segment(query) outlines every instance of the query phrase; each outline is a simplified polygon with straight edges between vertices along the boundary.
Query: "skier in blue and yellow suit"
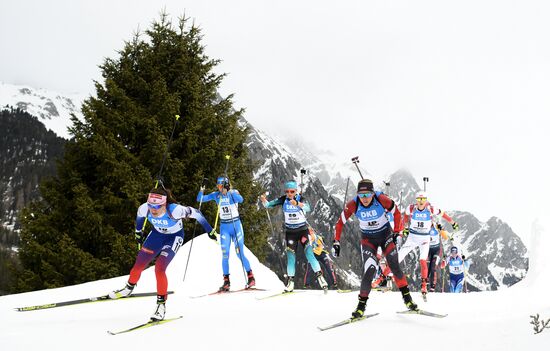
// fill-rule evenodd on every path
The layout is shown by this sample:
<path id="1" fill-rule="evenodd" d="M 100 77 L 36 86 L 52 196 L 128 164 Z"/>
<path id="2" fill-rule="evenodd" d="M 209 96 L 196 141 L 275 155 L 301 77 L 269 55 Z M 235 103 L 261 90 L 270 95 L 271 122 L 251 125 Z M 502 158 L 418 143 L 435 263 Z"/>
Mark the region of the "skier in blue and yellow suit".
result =
<path id="1" fill-rule="evenodd" d="M 247 283 L 247 288 L 255 287 L 255 279 L 251 269 L 250 264 L 244 253 L 244 232 L 242 224 L 239 217 L 238 204 L 243 202 L 243 198 L 236 189 L 231 189 L 229 181 L 227 177 L 221 176 L 217 178 L 217 186 L 218 190 L 207 195 L 203 195 L 204 187 L 201 188 L 197 196 L 197 201 L 202 202 L 214 201 L 218 204 L 218 208 L 220 221 L 220 242 L 222 253 L 223 284 L 219 290 L 222 291 L 229 291 L 230 287 L 229 272 L 229 254 L 232 240 L 235 244 L 235 248 L 237 255 L 241 261 L 243 266 L 247 273 L 248 282 Z"/>
<path id="2" fill-rule="evenodd" d="M 302 195 L 297 193 L 297 183 L 294 181 L 285 182 L 285 195 L 269 202 L 263 194 L 261 198 L 262 203 L 265 208 L 270 208 L 281 205 L 284 216 L 285 235 L 287 259 L 287 282 L 285 292 L 292 292 L 294 289 L 294 282 L 296 258 L 296 250 L 299 242 L 303 246 L 304 252 L 307 260 L 313 269 L 316 277 L 321 288 L 326 291 L 328 286 L 323 276 L 319 263 L 315 258 L 313 251 L 312 244 L 309 239 L 309 226 L 307 222 L 305 214 L 310 211 L 310 206 L 305 200 Z"/>

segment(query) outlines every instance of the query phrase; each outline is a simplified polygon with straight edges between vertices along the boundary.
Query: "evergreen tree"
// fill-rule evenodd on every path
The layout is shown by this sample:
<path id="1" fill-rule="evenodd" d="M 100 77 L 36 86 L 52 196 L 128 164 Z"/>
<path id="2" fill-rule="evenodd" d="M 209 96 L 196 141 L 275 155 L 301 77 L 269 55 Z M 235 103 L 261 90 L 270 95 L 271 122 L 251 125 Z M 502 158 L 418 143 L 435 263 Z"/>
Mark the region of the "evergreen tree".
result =
<path id="1" fill-rule="evenodd" d="M 82 106 L 84 121 L 73 118 L 71 132 L 74 137 L 66 146 L 64 158 L 59 162 L 57 177 L 41 185 L 43 200 L 34 202 L 24 211 L 20 257 L 24 269 L 20 276 L 17 287 L 20 291 L 61 286 L 126 274 L 134 261 L 136 249 L 132 234 L 137 207 L 146 200 L 147 193 L 154 185 L 177 115 L 181 116 L 176 126 L 162 175 L 165 185 L 171 189 L 181 203 L 196 206 L 196 196 L 203 177 L 222 174 L 225 164 L 225 154 L 231 155 L 230 176 L 245 198 L 242 210 L 248 245 L 261 259 L 267 233 L 264 217 L 256 206 L 259 189 L 253 182 L 253 166 L 248 158 L 245 142 L 247 130 L 238 123 L 243 110 L 233 110 L 231 96 L 222 98 L 216 93 L 223 76 L 212 72 L 218 61 L 207 57 L 202 46 L 200 30 L 194 26 L 188 26 L 184 17 L 175 27 L 164 13 L 144 34 L 138 33 L 124 46 L 116 59 L 108 58 L 101 66 L 104 83 L 95 82 L 96 97 L 91 97 Z M 203 213 L 213 222 L 216 208 L 205 206 Z M 186 223 L 186 241 L 191 237 L 192 223 Z"/>

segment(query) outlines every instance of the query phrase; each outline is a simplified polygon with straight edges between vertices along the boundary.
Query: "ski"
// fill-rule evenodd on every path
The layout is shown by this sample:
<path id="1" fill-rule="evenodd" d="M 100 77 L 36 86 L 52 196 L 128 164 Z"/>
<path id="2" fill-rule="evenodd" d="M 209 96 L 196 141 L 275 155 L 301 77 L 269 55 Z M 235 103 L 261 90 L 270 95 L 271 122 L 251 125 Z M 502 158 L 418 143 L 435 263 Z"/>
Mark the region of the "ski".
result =
<path id="1" fill-rule="evenodd" d="M 234 293 L 243 292 L 262 291 L 267 291 L 266 289 L 256 288 L 252 287 L 254 288 L 245 288 L 237 290 L 223 291 L 218 291 L 206 294 L 196 296 L 192 296 L 189 298 L 200 298 L 209 296 L 220 295 L 224 295 Z"/>
<path id="2" fill-rule="evenodd" d="M 183 318 L 183 316 L 178 317 L 156 321 L 151 320 L 145 323 L 123 330 L 114 332 L 110 331 L 106 331 L 111 335 L 116 335 L 129 332 L 143 329 L 158 325 L 163 324 Z"/>
<path id="3" fill-rule="evenodd" d="M 418 309 L 419 310 L 414 310 L 400 311 L 396 313 L 401 314 L 416 314 L 433 317 L 438 318 L 443 318 L 447 316 L 447 314 L 439 314 L 422 310 Z"/>
<path id="4" fill-rule="evenodd" d="M 82 299 L 72 300 L 60 302 L 51 303 L 40 305 L 21 307 L 15 308 L 15 310 L 20 312 L 29 311 L 40 310 L 59 307 L 81 304 L 97 302 L 118 300 L 145 297 L 151 296 L 155 296 L 158 294 L 155 292 L 148 292 L 146 293 L 136 293 L 126 297 L 115 299 L 111 299 L 106 295 L 101 296 Z M 169 291 L 168 294 L 173 294 L 173 291 Z"/>
<path id="5" fill-rule="evenodd" d="M 378 291 L 384 293 L 390 291 L 392 291 L 392 289 L 388 287 L 376 287 L 371 289 L 374 291 Z"/>
<path id="6" fill-rule="evenodd" d="M 294 291 L 286 292 L 288 291 L 285 291 L 271 295 L 259 297 L 255 298 L 258 300 L 262 300 L 283 296 L 293 295 L 293 294 L 305 292 L 306 291 Z"/>
<path id="7" fill-rule="evenodd" d="M 354 291 L 358 291 L 357 290 L 345 289 L 339 289 L 338 288 L 337 293 L 350 293 Z"/>
<path id="8" fill-rule="evenodd" d="M 349 318 L 337 323 L 324 327 L 318 327 L 319 331 L 323 331 L 327 330 L 346 325 L 373 317 L 379 314 L 380 313 L 374 313 L 372 314 L 368 314 L 358 318 Z"/>

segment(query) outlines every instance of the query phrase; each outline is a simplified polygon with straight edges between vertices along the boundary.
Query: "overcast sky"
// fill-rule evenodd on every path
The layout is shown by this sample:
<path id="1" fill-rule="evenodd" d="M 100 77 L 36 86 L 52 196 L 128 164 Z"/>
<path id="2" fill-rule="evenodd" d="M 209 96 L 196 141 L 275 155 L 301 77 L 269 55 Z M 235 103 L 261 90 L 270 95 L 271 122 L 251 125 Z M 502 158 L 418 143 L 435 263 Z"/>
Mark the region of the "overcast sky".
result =
<path id="1" fill-rule="evenodd" d="M 346 160 L 359 154 L 365 168 L 381 177 L 402 167 L 408 167 L 421 184 L 423 175 L 431 177 L 428 186 L 432 202 L 444 209 L 468 210 L 484 221 L 494 214 L 509 223 L 522 238 L 529 239 L 532 220 L 548 218 L 550 196 L 548 142 L 550 106 L 550 1 L 467 0 L 463 1 L 264 1 L 138 1 L 134 0 L 100 1 L 0 1 L 0 81 L 66 92 L 93 92 L 92 80 L 100 80 L 99 64 L 107 57 L 116 57 L 116 52 L 137 28 L 146 29 L 164 7 L 174 18 L 184 13 L 203 29 L 206 52 L 210 57 L 223 60 L 217 71 L 229 73 L 220 90 L 223 95 L 234 93 L 236 106 L 246 108 L 246 118 L 254 125 L 273 135 L 295 135 Z"/>

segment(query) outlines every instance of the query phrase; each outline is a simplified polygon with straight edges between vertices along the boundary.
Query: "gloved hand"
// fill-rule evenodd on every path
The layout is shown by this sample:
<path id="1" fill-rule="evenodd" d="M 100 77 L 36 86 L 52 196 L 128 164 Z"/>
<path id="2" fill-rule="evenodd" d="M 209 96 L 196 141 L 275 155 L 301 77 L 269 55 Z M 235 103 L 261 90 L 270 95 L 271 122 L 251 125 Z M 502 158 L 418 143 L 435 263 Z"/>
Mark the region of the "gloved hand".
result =
<path id="1" fill-rule="evenodd" d="M 223 187 L 225 189 L 228 191 L 230 190 L 230 183 L 228 182 L 224 182 Z"/>
<path id="2" fill-rule="evenodd" d="M 203 194 L 205 190 L 205 186 L 203 184 L 200 188 L 200 192 L 203 192 Z"/>
<path id="3" fill-rule="evenodd" d="M 393 232 L 392 235 L 392 240 L 395 245 L 397 245 L 397 238 L 399 237 L 399 233 L 397 232 Z"/>
<path id="4" fill-rule="evenodd" d="M 260 199 L 262 203 L 263 206 L 265 207 L 267 203 L 266 195 L 265 194 L 261 194 L 263 195 L 260 195 Z"/>
<path id="5" fill-rule="evenodd" d="M 445 256 L 441 262 L 441 264 L 440 268 L 443 269 L 445 268 L 446 263 Z"/>
<path id="6" fill-rule="evenodd" d="M 465 258 L 466 260 L 465 255 L 463 255 L 461 256 L 462 260 L 465 260 Z"/>
<path id="7" fill-rule="evenodd" d="M 402 233 L 402 237 L 405 238 L 409 235 L 409 228 L 404 228 L 406 229 L 403 229 Z"/>
<path id="8" fill-rule="evenodd" d="M 443 228 L 442 224 L 438 223 L 437 223 L 436 227 L 439 231 L 443 230 Z"/>
<path id="9" fill-rule="evenodd" d="M 292 199 L 291 201 L 290 199 L 290 204 L 294 206 L 297 206 L 298 204 L 298 202 L 296 200 Z"/>
<path id="10" fill-rule="evenodd" d="M 452 243 L 453 241 L 453 233 L 449 233 L 449 239 Z"/>
<path id="11" fill-rule="evenodd" d="M 217 241 L 217 236 L 218 234 L 215 229 L 211 229 L 213 230 L 209 233 L 208 232 L 208 237 L 211 239 L 215 241 Z"/>
<path id="12" fill-rule="evenodd" d="M 332 252 L 333 256 L 338 257 L 340 256 L 340 244 L 338 240 L 334 240 L 332 248 Z"/>
<path id="13" fill-rule="evenodd" d="M 452 225 L 453 230 L 457 231 L 459 228 L 459 226 L 457 222 L 454 222 Z"/>
<path id="14" fill-rule="evenodd" d="M 145 240 L 145 234 L 144 236 L 142 231 L 135 230 L 135 239 L 137 243 L 141 246 Z"/>

